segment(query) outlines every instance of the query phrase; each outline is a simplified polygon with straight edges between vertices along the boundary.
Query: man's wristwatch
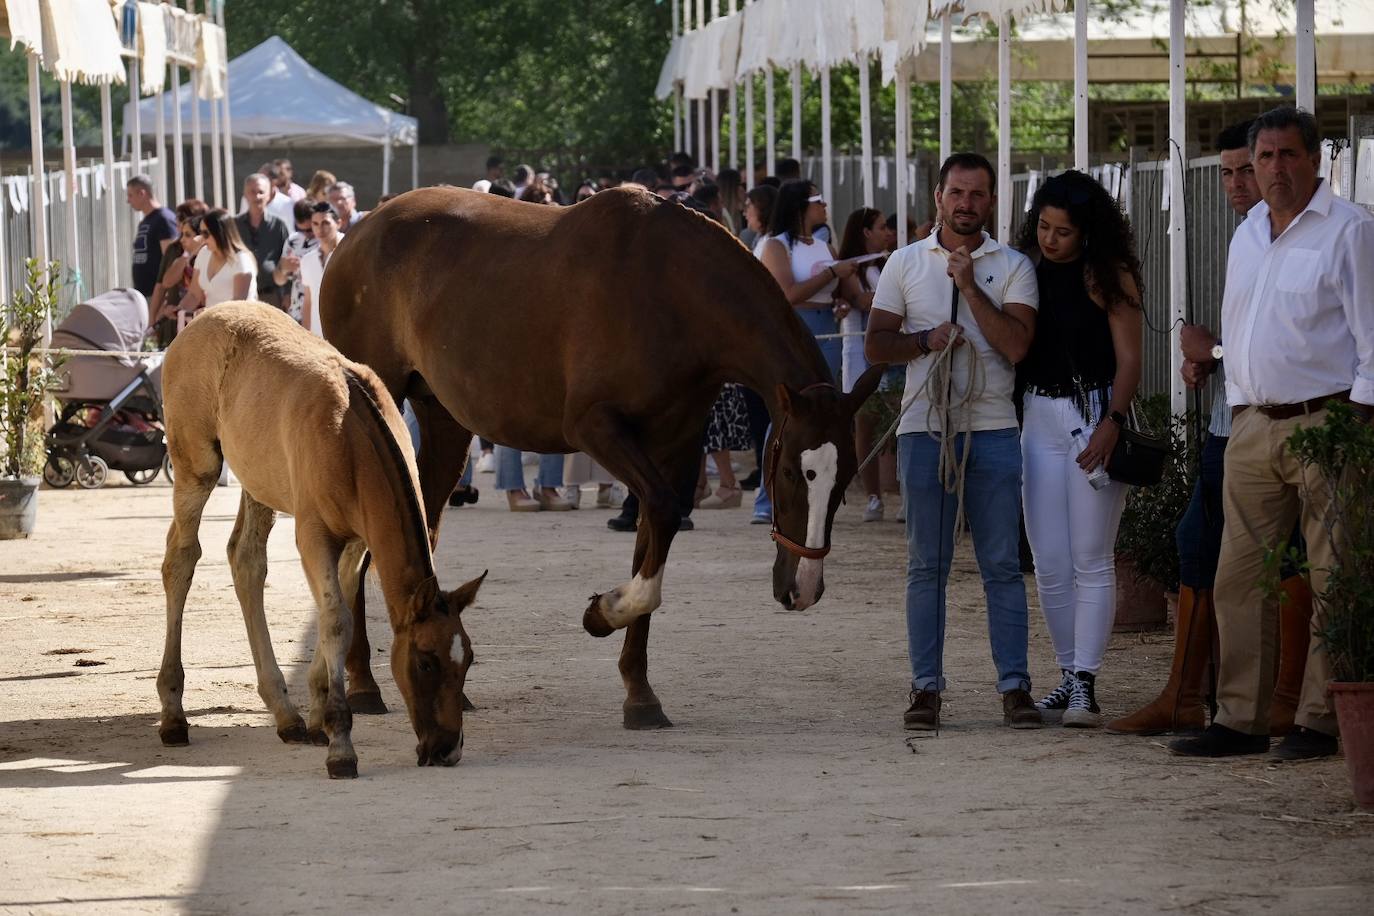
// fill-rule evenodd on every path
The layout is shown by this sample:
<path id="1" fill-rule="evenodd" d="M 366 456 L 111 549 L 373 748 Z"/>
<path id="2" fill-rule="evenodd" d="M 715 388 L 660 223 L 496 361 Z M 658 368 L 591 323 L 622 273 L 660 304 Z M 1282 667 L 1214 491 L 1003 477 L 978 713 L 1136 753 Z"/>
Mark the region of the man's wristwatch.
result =
<path id="1" fill-rule="evenodd" d="M 1215 361 L 1221 361 L 1223 358 L 1223 348 L 1221 343 L 1219 340 L 1211 349 L 1210 354 L 1211 358 Z"/>

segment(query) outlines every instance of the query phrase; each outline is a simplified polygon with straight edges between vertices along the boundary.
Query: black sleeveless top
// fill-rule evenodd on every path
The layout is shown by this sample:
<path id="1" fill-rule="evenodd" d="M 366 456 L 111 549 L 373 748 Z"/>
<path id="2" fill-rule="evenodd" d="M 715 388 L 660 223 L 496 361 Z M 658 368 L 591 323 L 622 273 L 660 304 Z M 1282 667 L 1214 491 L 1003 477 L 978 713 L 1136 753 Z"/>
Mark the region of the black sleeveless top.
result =
<path id="1" fill-rule="evenodd" d="M 1073 397 L 1077 402 L 1079 393 L 1106 393 L 1116 374 L 1115 351 L 1106 311 L 1090 299 L 1084 280 L 1084 263 L 1081 258 L 1069 263 L 1056 263 L 1042 257 L 1036 267 L 1039 297 L 1039 306 L 1034 337 L 1026 358 L 1017 367 L 1018 388 L 1033 387 L 1043 394 L 1054 397 Z"/>

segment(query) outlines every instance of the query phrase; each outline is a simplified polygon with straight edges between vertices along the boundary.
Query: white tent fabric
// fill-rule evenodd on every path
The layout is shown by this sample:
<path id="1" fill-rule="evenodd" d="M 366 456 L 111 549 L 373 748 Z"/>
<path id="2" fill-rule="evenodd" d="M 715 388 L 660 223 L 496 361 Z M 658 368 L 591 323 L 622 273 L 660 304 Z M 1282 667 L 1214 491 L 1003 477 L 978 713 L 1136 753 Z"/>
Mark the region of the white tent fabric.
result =
<path id="1" fill-rule="evenodd" d="M 234 140 L 252 146 L 292 144 L 331 147 L 372 146 L 399 145 L 415 145 L 419 139 L 417 119 L 391 111 L 364 98 L 319 72 L 277 35 L 272 37 L 228 63 L 230 107 L 233 113 L 232 130 Z M 139 102 L 143 133 L 152 134 L 158 104 L 170 118 L 171 92 Z M 189 120 L 193 86 L 184 84 L 178 95 L 183 121 Z M 201 118 L 209 119 L 210 102 L 201 100 Z M 132 119 L 126 105 L 124 124 L 129 125 Z"/>

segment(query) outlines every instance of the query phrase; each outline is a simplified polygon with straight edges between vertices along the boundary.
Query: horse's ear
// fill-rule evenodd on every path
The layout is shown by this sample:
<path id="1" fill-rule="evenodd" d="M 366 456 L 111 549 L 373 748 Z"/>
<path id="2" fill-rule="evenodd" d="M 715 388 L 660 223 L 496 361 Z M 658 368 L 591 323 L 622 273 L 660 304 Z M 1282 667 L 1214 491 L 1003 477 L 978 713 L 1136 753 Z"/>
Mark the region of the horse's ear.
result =
<path id="1" fill-rule="evenodd" d="M 438 583 L 436 577 L 430 576 L 420 583 L 411 597 L 411 604 L 410 611 L 412 621 L 417 623 L 422 622 L 427 618 L 439 592 Z"/>
<path id="2" fill-rule="evenodd" d="M 794 412 L 794 404 L 797 402 L 798 396 L 786 383 L 778 383 L 776 387 L 776 394 L 779 405 L 783 414 L 790 414 Z"/>
<path id="3" fill-rule="evenodd" d="M 460 613 L 464 609 L 472 604 L 489 570 L 485 570 L 481 575 L 447 594 L 448 603 L 452 613 Z"/>
<path id="4" fill-rule="evenodd" d="M 847 407 L 851 414 L 857 412 L 877 388 L 887 368 L 887 364 L 880 363 L 869 367 L 856 382 L 852 390 L 846 396 Z"/>

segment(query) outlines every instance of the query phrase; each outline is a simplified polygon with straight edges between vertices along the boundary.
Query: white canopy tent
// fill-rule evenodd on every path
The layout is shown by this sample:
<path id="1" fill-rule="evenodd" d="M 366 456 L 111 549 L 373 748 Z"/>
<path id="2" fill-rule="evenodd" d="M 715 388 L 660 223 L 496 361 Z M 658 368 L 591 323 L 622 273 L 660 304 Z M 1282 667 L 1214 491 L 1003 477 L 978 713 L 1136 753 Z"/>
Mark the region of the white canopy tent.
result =
<path id="1" fill-rule="evenodd" d="M 229 100 L 233 112 L 232 139 L 250 147 L 297 145 L 320 147 L 380 146 L 383 150 L 383 193 L 390 193 L 390 170 L 394 146 L 412 147 L 412 186 L 418 186 L 418 119 L 379 106 L 319 72 L 279 36 L 273 36 L 228 63 Z M 176 92 L 180 105 L 173 109 L 170 92 L 140 101 L 138 121 L 147 135 L 160 112 L 186 120 L 192 117 L 192 87 L 186 84 Z M 211 115 L 208 101 L 198 103 L 203 117 Z M 125 125 L 135 123 L 126 106 Z"/>

